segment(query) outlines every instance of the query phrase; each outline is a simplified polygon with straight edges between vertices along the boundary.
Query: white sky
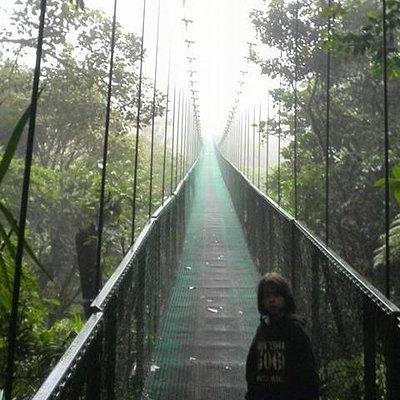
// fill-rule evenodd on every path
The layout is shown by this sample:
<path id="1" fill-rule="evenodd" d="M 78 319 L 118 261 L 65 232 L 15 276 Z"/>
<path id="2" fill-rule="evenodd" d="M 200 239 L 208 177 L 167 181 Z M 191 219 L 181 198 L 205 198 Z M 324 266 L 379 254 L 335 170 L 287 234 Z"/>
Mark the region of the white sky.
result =
<path id="1" fill-rule="evenodd" d="M 193 69 L 199 72 L 193 76 L 198 91 L 203 135 L 213 134 L 220 135 L 225 125 L 229 111 L 233 104 L 239 86 L 238 80 L 244 80 L 245 84 L 242 88 L 243 93 L 240 97 L 241 109 L 262 105 L 264 115 L 266 108 L 266 95 L 268 88 L 268 82 L 265 76 L 261 77 L 258 67 L 253 64 L 248 64 L 244 57 L 248 52 L 247 42 L 256 42 L 255 35 L 249 19 L 249 12 L 254 8 L 266 7 L 262 0 L 186 0 L 183 7 L 183 0 L 161 0 L 161 21 L 159 51 L 159 69 L 158 87 L 162 90 L 166 90 L 168 60 L 170 46 L 172 59 L 171 64 L 173 85 L 189 89 L 187 69 Z M 145 44 L 148 56 L 145 63 L 145 74 L 153 78 L 156 29 L 156 21 L 158 0 L 147 0 L 146 13 Z M 143 0 L 118 0 L 118 20 L 126 29 L 140 34 Z M 86 0 L 87 7 L 97 7 L 112 15 L 113 0 Z M 186 30 L 182 18 L 193 20 Z M 196 41 L 188 50 L 185 39 Z M 187 56 L 196 57 L 191 67 L 188 63 Z M 248 75 L 243 79 L 240 73 L 241 69 L 249 71 Z"/>
<path id="2" fill-rule="evenodd" d="M 259 67 L 246 61 L 244 57 L 248 54 L 248 42 L 257 42 L 249 17 L 251 9 L 267 7 L 263 0 L 161 0 L 161 24 L 160 31 L 158 88 L 166 93 L 169 51 L 171 54 L 171 71 L 172 87 L 184 88 L 189 95 L 189 68 L 198 71 L 193 77 L 198 92 L 203 135 L 220 135 L 226 123 L 227 117 L 237 95 L 240 80 L 245 82 L 240 96 L 239 111 L 262 107 L 262 119 L 265 119 L 268 86 L 273 84 L 265 76 L 261 76 Z M 158 0 L 147 0 L 146 11 L 145 46 L 147 55 L 144 67 L 145 75 L 153 79 L 157 12 Z M 140 35 L 143 4 L 143 0 L 118 0 L 118 14 L 117 19 L 126 29 Z M 101 9 L 111 16 L 114 0 L 84 0 L 87 7 Z M 2 0 L 3 11 L 9 8 L 16 0 Z M 0 27 L 7 24 L 6 15 L 0 16 Z M 186 30 L 182 17 L 193 21 Z M 196 41 L 189 49 L 185 41 L 186 39 Z M 197 58 L 190 66 L 187 59 L 188 56 Z M 242 69 L 249 73 L 243 78 L 240 73 Z"/>

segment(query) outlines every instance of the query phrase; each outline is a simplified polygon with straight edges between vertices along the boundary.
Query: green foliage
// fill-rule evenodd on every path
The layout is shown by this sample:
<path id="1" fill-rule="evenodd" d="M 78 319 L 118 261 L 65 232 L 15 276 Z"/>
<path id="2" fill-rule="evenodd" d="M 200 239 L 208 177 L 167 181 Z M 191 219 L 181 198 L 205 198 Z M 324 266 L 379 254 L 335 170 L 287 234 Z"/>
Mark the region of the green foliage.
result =
<path id="1" fill-rule="evenodd" d="M 400 166 L 394 166 L 392 169 L 392 177 L 389 177 L 388 181 L 389 187 L 393 192 L 393 194 L 398 204 L 399 203 L 400 205 Z M 384 188 L 386 183 L 386 178 L 382 178 L 376 181 L 374 186 L 380 188 Z"/>
<path id="2" fill-rule="evenodd" d="M 328 47 L 347 59 L 351 57 L 363 55 L 367 57 L 371 64 L 371 70 L 378 79 L 382 75 L 383 67 L 383 57 L 382 40 L 383 30 L 382 7 L 374 1 L 365 1 L 361 3 L 357 1 L 347 1 L 345 10 L 340 16 L 345 21 L 350 18 L 354 21 L 354 14 L 361 16 L 356 22 L 350 25 L 337 23 L 337 26 Z M 400 8 L 398 0 L 389 0 L 386 4 L 387 44 L 387 52 L 388 60 L 387 69 L 389 78 L 396 79 L 400 77 L 400 52 L 395 38 L 398 36 L 400 27 Z"/>
<path id="3" fill-rule="evenodd" d="M 272 0 L 265 10 L 253 10 L 251 18 L 260 41 L 273 51 L 251 52 L 252 60 L 260 66 L 262 72 L 274 78 L 280 76 L 281 88 L 271 92 L 275 105 L 268 127 L 269 137 L 280 135 L 283 140 L 280 175 L 282 194 L 281 205 L 293 213 L 294 207 L 293 173 L 294 165 L 294 79 L 297 75 L 297 132 L 298 148 L 297 157 L 299 217 L 311 229 L 323 237 L 325 218 L 325 178 L 327 117 L 327 50 L 331 56 L 330 85 L 329 211 L 330 219 L 330 246 L 354 267 L 376 285 L 383 281 L 384 273 L 382 265 L 385 248 L 381 234 L 384 221 L 384 197 L 371 183 L 375 181 L 378 188 L 383 186 L 384 159 L 383 152 L 382 23 L 381 5 L 371 1 L 348 0 L 328 8 L 324 2 L 306 1 L 290 3 Z M 389 110 L 390 132 L 390 160 L 395 165 L 399 165 L 400 159 L 399 147 L 400 117 L 395 108 L 400 91 L 398 38 L 399 32 L 399 2 L 392 0 L 388 6 Z M 351 345 L 351 354 L 334 354 L 331 361 L 325 360 L 327 390 L 324 399 L 362 398 L 363 359 Z M 399 301 L 400 263 L 400 214 L 392 221 L 390 233 L 391 239 L 393 300 Z M 377 356 L 377 388 L 383 399 L 385 364 L 379 348 Z M 389 181 L 394 196 L 400 200 L 400 169 L 396 166 Z M 269 193 L 276 201 L 278 180 L 276 167 L 270 175 Z M 348 314 L 351 320 L 359 317 L 351 306 L 342 310 L 330 310 L 338 317 Z M 357 337 L 356 328 L 346 324 L 346 335 Z M 332 35 L 328 37 L 328 17 L 333 20 Z M 393 216 L 399 213 L 397 205 L 392 204 Z M 300 17 L 296 24 L 296 10 Z M 296 53 L 299 66 L 296 71 Z"/>
<path id="4" fill-rule="evenodd" d="M 397 277 L 398 273 L 397 266 L 400 266 L 400 214 L 397 214 L 391 223 L 389 229 L 389 239 L 390 259 L 391 265 L 396 267 L 394 273 Z M 374 267 L 378 269 L 386 265 L 386 235 L 383 234 L 379 236 L 380 246 L 375 249 L 374 256 Z M 388 179 L 389 186 L 397 203 L 400 204 L 400 166 L 397 165 L 392 168 L 392 176 Z M 384 188 L 386 183 L 386 178 L 381 178 L 375 182 L 375 187 L 380 188 Z M 395 301 L 397 298 L 399 293 L 395 292 Z"/>
<path id="5" fill-rule="evenodd" d="M 15 396 L 19 398 L 29 397 L 43 379 L 83 323 L 80 292 L 80 280 L 75 243 L 77 232 L 97 223 L 109 58 L 111 22 L 103 13 L 87 9 L 77 11 L 75 5 L 68 1 L 49 0 L 41 82 L 45 87 L 38 104 L 34 156 L 31 174 L 27 236 L 30 246 L 26 245 L 27 256 L 23 266 Z M 39 10 L 37 1 L 29 0 L 25 2 L 16 2 L 11 17 L 11 27 L 0 32 L 0 43 L 4 50 L 0 55 L 0 141 L 1 151 L 0 174 L 1 188 L 7 188 L 0 192 L 0 386 L 2 388 L 6 353 L 5 342 L 10 307 L 17 225 L 23 169 L 24 140 L 18 145 L 27 117 L 26 106 L 30 97 L 32 70 L 18 61 L 35 46 L 35 33 Z M 138 63 L 141 43 L 139 37 L 123 30 L 119 24 L 117 29 L 106 189 L 105 219 L 102 264 L 105 275 L 110 275 L 129 247 L 132 205 L 134 137 L 135 133 Z M 141 132 L 138 179 L 138 221 L 137 234 L 147 219 L 150 147 L 147 127 L 150 121 L 152 104 L 150 83 L 145 79 L 143 86 Z M 153 209 L 159 205 L 161 194 L 161 176 L 163 156 L 160 124 L 156 128 L 154 171 Z M 156 100 L 156 118 L 164 113 L 164 95 L 157 91 Z M 22 114 L 21 122 L 13 133 L 14 124 Z M 170 174 L 167 169 L 166 174 L 168 188 Z"/>
<path id="6" fill-rule="evenodd" d="M 389 238 L 390 258 L 391 264 L 396 266 L 400 265 L 400 214 L 395 216 L 395 217 L 390 226 L 389 233 Z M 383 233 L 380 237 L 381 246 L 375 250 L 374 259 L 374 265 L 376 268 L 380 267 L 385 266 L 386 260 L 386 251 L 385 236 Z"/>
<path id="7" fill-rule="evenodd" d="M 372 261 L 377 241 L 381 232 L 382 210 L 382 196 L 370 185 L 382 175 L 383 164 L 382 141 L 381 76 L 377 75 L 369 54 L 360 52 L 358 57 L 344 57 L 340 43 L 339 32 L 354 32 L 367 21 L 366 13 L 374 8 L 367 2 L 347 1 L 326 10 L 326 4 L 312 1 L 298 2 L 299 23 L 296 27 L 296 3 L 287 3 L 272 1 L 266 10 L 254 10 L 250 16 L 260 41 L 273 49 L 266 58 L 252 51 L 251 57 L 260 67 L 262 72 L 273 77 L 281 76 L 282 87 L 271 91 L 275 111 L 271 112 L 268 131 L 271 136 L 281 135 L 284 144 L 282 148 L 281 171 L 282 204 L 293 210 L 293 188 L 294 149 L 293 142 L 294 120 L 294 85 L 296 50 L 294 36 L 297 30 L 298 55 L 297 82 L 298 111 L 297 116 L 299 217 L 313 230 L 324 224 L 325 193 L 326 93 L 326 50 L 330 48 L 332 63 L 330 97 L 330 191 L 329 195 L 331 246 L 355 267 L 372 278 L 376 276 Z M 391 158 L 394 163 L 399 157 L 396 145 L 400 125 L 400 121 L 393 109 L 390 122 L 393 147 Z M 328 17 L 334 17 L 334 35 L 327 43 L 326 30 Z M 395 99 L 399 88 L 399 82 L 390 81 L 391 99 Z M 280 116 L 277 105 L 280 101 Z"/>
<path id="8" fill-rule="evenodd" d="M 339 359 L 330 362 L 323 372 L 327 376 L 329 380 L 325 389 L 325 394 L 324 398 L 334 400 L 358 398 L 361 398 L 364 375 L 362 357 L 355 355 L 345 359 Z"/>

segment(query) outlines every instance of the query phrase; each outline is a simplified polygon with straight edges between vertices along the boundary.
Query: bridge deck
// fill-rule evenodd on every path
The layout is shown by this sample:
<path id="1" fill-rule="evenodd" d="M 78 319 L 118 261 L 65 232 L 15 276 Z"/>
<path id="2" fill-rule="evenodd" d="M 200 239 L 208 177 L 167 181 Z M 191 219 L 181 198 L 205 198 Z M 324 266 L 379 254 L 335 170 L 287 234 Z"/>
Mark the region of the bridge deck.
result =
<path id="1" fill-rule="evenodd" d="M 153 370 L 146 384 L 145 391 L 145 398 L 165 400 L 178 399 L 228 399 L 232 400 L 244 398 L 246 387 L 244 375 L 246 355 L 258 321 L 255 290 L 258 274 L 252 262 L 241 227 L 220 172 L 213 147 L 206 144 L 199 167 L 196 185 L 196 195 L 187 228 L 185 242 L 175 285 L 172 291 L 169 303 L 166 307 L 155 351 Z"/>

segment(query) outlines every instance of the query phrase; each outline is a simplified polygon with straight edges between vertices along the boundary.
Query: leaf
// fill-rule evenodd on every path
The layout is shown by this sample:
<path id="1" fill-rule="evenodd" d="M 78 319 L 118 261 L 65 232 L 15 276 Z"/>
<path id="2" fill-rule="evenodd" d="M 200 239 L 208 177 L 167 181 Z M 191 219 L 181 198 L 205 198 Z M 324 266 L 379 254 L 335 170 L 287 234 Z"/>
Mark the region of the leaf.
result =
<path id="1" fill-rule="evenodd" d="M 380 20 L 380 16 L 377 10 L 371 10 L 367 12 L 367 17 L 371 22 L 375 22 L 379 20 Z"/>
<path id="2" fill-rule="evenodd" d="M 10 292 L 11 294 L 11 288 L 12 288 L 8 273 L 7 266 L 3 258 L 1 256 L 0 258 L 0 270 L 3 276 L 4 281 L 6 284 L 6 285 Z"/>
<path id="3" fill-rule="evenodd" d="M 374 187 L 381 188 L 385 186 L 385 180 L 386 182 L 385 178 L 381 178 L 379 179 L 374 183 Z"/>
<path id="4" fill-rule="evenodd" d="M 0 211 L 2 212 L 14 233 L 18 236 L 18 226 L 12 214 L 4 204 L 0 202 Z M 27 253 L 31 258 L 34 262 L 51 281 L 53 281 L 53 279 L 50 274 L 45 268 L 40 261 L 36 256 L 30 247 L 26 240 L 24 240 L 24 247 Z"/>
<path id="5" fill-rule="evenodd" d="M 394 178 L 389 178 L 388 182 L 390 187 L 399 187 L 400 185 L 400 179 Z M 374 183 L 374 187 L 376 187 L 381 188 L 385 186 L 385 178 L 380 178 Z"/>
<path id="6" fill-rule="evenodd" d="M 15 247 L 11 242 L 9 238 L 9 236 L 2 225 L 0 223 L 0 235 L 2 236 L 8 250 L 12 258 L 15 258 Z M 3 274 L 3 278 L 10 291 L 11 291 L 11 283 L 9 279 L 7 267 L 1 254 L 0 256 L 0 266 Z"/>
<path id="7" fill-rule="evenodd" d="M 398 204 L 400 204 L 400 188 L 398 188 L 394 190 L 394 196 Z"/>
<path id="8" fill-rule="evenodd" d="M 15 127 L 8 142 L 2 159 L 0 163 L 0 186 L 4 177 L 7 172 L 14 155 L 20 139 L 24 130 L 25 126 L 29 119 L 31 108 L 31 104 L 30 104 L 20 118 Z M 38 98 L 40 98 L 43 88 L 38 92 Z"/>
<path id="9" fill-rule="evenodd" d="M 398 165 L 394 166 L 393 165 L 392 172 L 392 176 L 395 178 L 400 178 L 400 166 Z"/>
<path id="10" fill-rule="evenodd" d="M 0 225 L 0 235 L 3 239 L 6 247 L 10 254 L 12 258 L 15 258 L 16 253 L 14 244 L 10 241 L 10 232 L 8 235 L 3 225 L 1 223 Z"/>
<path id="11" fill-rule="evenodd" d="M 29 117 L 31 106 L 29 105 L 28 107 L 20 118 L 14 129 L 8 142 L 6 147 L 5 152 L 0 164 L 0 185 L 8 169 L 20 139 L 24 130 L 26 124 L 29 119 Z"/>

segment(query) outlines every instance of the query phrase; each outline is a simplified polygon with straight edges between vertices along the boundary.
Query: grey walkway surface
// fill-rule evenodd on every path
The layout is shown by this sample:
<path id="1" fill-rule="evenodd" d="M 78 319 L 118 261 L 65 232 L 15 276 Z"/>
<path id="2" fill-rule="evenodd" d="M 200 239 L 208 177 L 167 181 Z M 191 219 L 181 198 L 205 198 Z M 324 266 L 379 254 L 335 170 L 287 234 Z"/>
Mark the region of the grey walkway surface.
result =
<path id="1" fill-rule="evenodd" d="M 174 288 L 164 314 L 159 336 L 157 340 L 152 372 L 146 384 L 144 398 L 165 400 L 176 399 L 232 400 L 243 399 L 246 390 L 245 375 L 245 362 L 248 349 L 258 323 L 258 315 L 256 307 L 256 285 L 259 276 L 252 262 L 239 221 L 236 215 L 227 190 L 220 172 L 213 147 L 209 143 L 205 148 L 199 166 L 196 187 L 196 193 L 186 233 L 185 242 Z"/>

